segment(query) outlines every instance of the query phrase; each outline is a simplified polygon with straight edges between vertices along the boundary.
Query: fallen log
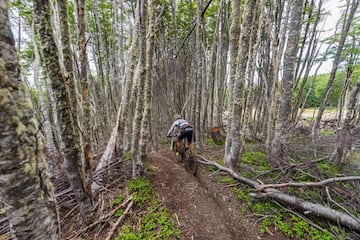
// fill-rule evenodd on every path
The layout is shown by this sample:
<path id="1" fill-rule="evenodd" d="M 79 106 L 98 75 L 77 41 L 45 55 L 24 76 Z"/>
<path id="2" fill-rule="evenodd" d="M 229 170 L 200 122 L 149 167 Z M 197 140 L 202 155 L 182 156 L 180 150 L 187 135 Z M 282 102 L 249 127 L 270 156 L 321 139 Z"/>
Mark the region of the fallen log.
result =
<path id="1" fill-rule="evenodd" d="M 322 205 L 313 203 L 305 200 L 298 197 L 289 195 L 282 192 L 276 189 L 272 188 L 264 188 L 262 194 L 275 200 L 285 203 L 302 210 L 307 214 L 311 214 L 315 216 L 324 218 L 346 227 L 353 230 L 360 232 L 360 219 L 351 216 L 347 214 Z M 261 185 L 265 185 L 239 175 L 237 172 L 232 169 L 223 166 L 213 161 L 210 161 L 203 157 L 199 155 L 196 156 L 202 160 L 196 160 L 203 164 L 210 165 L 214 166 L 223 171 L 227 172 L 234 178 L 249 185 L 257 190 Z"/>

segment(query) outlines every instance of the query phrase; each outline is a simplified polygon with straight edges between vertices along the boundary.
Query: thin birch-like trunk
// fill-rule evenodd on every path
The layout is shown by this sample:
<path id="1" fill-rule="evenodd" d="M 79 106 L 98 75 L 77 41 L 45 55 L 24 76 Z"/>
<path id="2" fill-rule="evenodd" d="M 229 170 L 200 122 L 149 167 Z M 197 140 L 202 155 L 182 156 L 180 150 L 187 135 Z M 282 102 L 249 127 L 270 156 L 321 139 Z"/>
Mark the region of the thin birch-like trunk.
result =
<path id="1" fill-rule="evenodd" d="M 54 92 L 57 105 L 57 111 L 59 124 L 65 148 L 65 168 L 69 181 L 79 205 L 81 216 L 85 219 L 89 216 L 91 208 L 91 201 L 90 197 L 86 192 L 84 188 L 84 182 L 82 177 L 81 160 L 81 152 L 80 147 L 77 141 L 74 126 L 72 122 L 71 109 L 66 80 L 61 74 L 61 70 L 58 57 L 58 53 L 52 30 L 48 0 L 34 0 L 33 2 L 35 17 L 36 27 L 39 32 L 42 47 L 42 51 L 45 61 L 46 68 L 50 79 L 52 88 Z"/>
<path id="2" fill-rule="evenodd" d="M 85 11 L 84 0 L 76 0 L 77 9 L 78 31 L 79 34 L 78 38 L 78 42 L 80 53 L 80 76 L 82 91 L 81 93 L 82 97 L 83 119 L 83 133 L 82 137 L 83 141 L 84 165 L 84 184 L 85 190 L 92 199 L 91 187 L 92 181 L 92 148 L 91 144 L 92 140 L 91 135 L 91 123 L 92 125 L 91 116 L 89 96 L 87 72 L 87 67 L 88 63 L 86 47 L 86 40 L 85 15 Z"/>
<path id="3" fill-rule="evenodd" d="M 327 86 L 326 87 L 322 102 L 320 106 L 319 110 L 317 114 L 316 119 L 312 126 L 312 130 L 311 135 L 312 133 L 313 138 L 316 138 L 317 133 L 323 113 L 324 113 L 328 99 L 329 96 L 332 89 L 332 87 L 340 61 L 342 51 L 344 47 L 345 42 L 349 32 L 351 24 L 360 1 L 358 0 L 353 0 L 348 2 L 348 6 L 350 9 L 349 14 L 347 18 L 345 16 L 343 28 L 341 35 L 335 55 Z"/>
<path id="4" fill-rule="evenodd" d="M 195 63 L 196 61 L 194 85 L 195 87 L 194 101 L 195 107 L 193 110 L 194 116 L 193 115 L 194 123 L 194 128 L 195 142 L 197 147 L 200 147 L 201 137 L 201 109 L 202 98 L 201 100 L 202 92 L 202 80 L 204 75 L 202 71 L 204 66 L 202 60 L 204 55 L 203 52 L 203 48 L 202 44 L 203 40 L 203 23 L 204 25 L 202 13 L 203 9 L 203 0 L 196 0 L 197 18 L 195 43 L 196 45 Z"/>
<path id="5" fill-rule="evenodd" d="M 251 45 L 249 55 L 248 76 L 247 94 L 245 103 L 245 107 L 243 120 L 242 127 L 242 131 L 247 135 L 251 134 L 253 130 L 253 125 L 250 121 L 253 115 L 254 95 L 254 79 L 256 68 L 256 63 L 258 51 L 258 48 L 260 44 L 261 39 L 261 35 L 263 30 L 264 21 L 263 17 L 264 13 L 264 9 L 261 9 L 264 5 L 263 0 L 262 3 L 257 7 L 261 10 L 258 17 L 256 13 L 254 16 L 254 28 L 252 32 Z"/>
<path id="6" fill-rule="evenodd" d="M 268 100 L 270 100 L 268 104 L 269 111 L 268 116 L 266 130 L 267 128 L 266 141 L 266 150 L 269 157 L 271 154 L 271 144 L 274 138 L 275 126 L 278 114 L 279 98 L 279 71 L 281 59 L 285 44 L 285 40 L 286 36 L 285 31 L 287 27 L 290 11 L 290 3 L 288 3 L 286 9 L 281 9 L 277 17 L 278 21 L 278 30 L 274 32 L 270 29 L 271 35 L 273 35 L 271 38 L 271 50 L 272 54 L 271 59 L 271 66 L 269 70 L 271 71 L 271 75 L 270 79 L 273 81 L 268 86 L 271 93 Z M 283 14 L 286 14 L 283 20 Z M 274 160 L 273 157 L 269 159 Z M 283 27 L 279 26 L 283 25 Z"/>
<path id="7" fill-rule="evenodd" d="M 288 36 L 286 48 L 284 55 L 282 86 L 281 91 L 280 103 L 278 117 L 275 128 L 274 138 L 272 144 L 271 152 L 273 157 L 277 159 L 282 159 L 284 154 L 284 145 L 286 142 L 285 136 L 289 121 L 289 113 L 291 112 L 292 94 L 292 85 L 294 81 L 295 77 L 295 68 L 296 60 L 298 49 L 298 44 L 300 36 L 301 30 L 302 11 L 303 5 L 303 0 L 296 0 L 293 4 L 291 8 L 291 12 L 290 21 L 288 28 Z"/>
<path id="8" fill-rule="evenodd" d="M 355 119 L 356 113 L 356 104 L 360 90 L 360 77 L 357 81 L 350 93 L 349 100 L 347 107 L 347 110 L 344 121 L 341 126 L 337 131 L 335 149 L 332 155 L 332 159 L 338 164 L 346 164 L 346 161 L 352 149 L 352 136 L 351 131 L 352 123 Z"/>
<path id="9" fill-rule="evenodd" d="M 41 85 L 39 81 L 40 75 L 40 57 L 36 41 L 34 21 L 32 23 L 32 43 L 34 51 L 34 83 L 38 93 L 39 104 L 40 108 L 40 113 L 41 117 L 40 118 L 42 122 L 41 124 L 43 129 L 42 129 L 44 134 L 45 144 L 46 151 L 50 157 L 48 160 L 49 166 L 50 173 L 54 173 L 55 166 L 52 157 L 54 157 L 56 149 L 51 128 L 51 124 L 49 120 L 49 112 L 45 102 L 45 97 Z"/>
<path id="10" fill-rule="evenodd" d="M 140 20 L 139 39 L 139 53 L 138 74 L 135 74 L 135 80 L 138 84 L 137 90 L 137 94 L 132 96 L 136 98 L 136 104 L 132 127 L 131 144 L 132 168 L 132 176 L 135 177 L 141 175 L 144 169 L 143 163 L 141 161 L 140 157 L 138 157 L 139 153 L 139 140 L 141 137 L 140 132 L 142 115 L 143 111 L 144 103 L 144 95 L 146 72 L 146 67 L 145 69 L 146 61 L 146 27 L 145 29 L 146 4 L 144 0 L 138 0 Z"/>
<path id="11" fill-rule="evenodd" d="M 145 88 L 144 105 L 143 116 L 141 121 L 140 138 L 139 148 L 140 150 L 139 156 L 138 163 L 143 161 L 146 157 L 146 149 L 151 137 L 150 135 L 151 119 L 153 99 L 153 63 L 154 45 L 156 29 L 155 20 L 155 6 L 153 0 L 148 0 L 147 7 L 148 11 L 148 26 L 146 44 L 146 63 Z"/>
<path id="12" fill-rule="evenodd" d="M 239 50 L 237 60 L 237 69 L 234 81 L 232 108 L 230 115 L 232 117 L 231 128 L 232 135 L 230 152 L 229 153 L 224 160 L 226 166 L 230 168 L 234 168 L 238 164 L 240 156 L 243 146 L 243 136 L 241 132 L 241 122 L 243 107 L 243 95 L 245 80 L 245 75 L 248 59 L 250 39 L 251 39 L 253 18 L 255 13 L 257 2 L 256 0 L 252 1 L 247 1 L 245 7 L 244 12 L 244 16 L 241 28 L 241 32 L 239 42 Z"/>
<path id="13" fill-rule="evenodd" d="M 6 214 L 9 220 L 12 237 L 14 239 L 29 239 L 40 240 L 44 239 L 55 240 L 60 239 L 56 201 L 52 184 L 50 178 L 45 157 L 43 153 L 43 144 L 37 132 L 38 130 L 37 122 L 33 115 L 33 111 L 29 93 L 27 89 L 26 84 L 22 82 L 20 75 L 20 66 L 18 56 L 15 47 L 15 42 L 11 31 L 9 18 L 7 1 L 0 0 L 0 107 L 1 111 L 0 118 L 0 169 L 1 173 L 0 192 L 1 200 L 5 205 Z"/>
<path id="14" fill-rule="evenodd" d="M 238 45 L 240 33 L 240 6 L 241 0 L 232 0 L 232 11 L 231 16 L 232 20 L 230 29 L 229 50 L 229 71 L 228 94 L 227 111 L 228 115 L 226 129 L 225 153 L 224 159 L 228 158 L 229 153 L 230 155 L 230 150 L 232 139 L 231 125 L 232 123 L 232 117 L 231 112 L 232 114 L 233 91 L 233 87 L 236 71 L 237 64 L 236 60 L 237 60 L 238 49 L 239 45 Z"/>
<path id="15" fill-rule="evenodd" d="M 121 118 L 119 125 L 118 131 L 119 139 L 118 144 L 120 148 L 120 151 L 124 150 L 126 144 L 127 144 L 125 136 L 125 129 L 129 121 L 130 106 L 131 100 L 131 93 L 134 83 L 134 73 L 138 55 L 139 41 L 138 42 L 139 34 L 139 30 L 140 18 L 138 8 L 141 7 L 137 5 L 135 12 L 135 16 L 134 23 L 132 31 L 132 40 L 128 55 L 128 60 L 125 69 L 125 81 L 124 79 L 125 86 L 122 91 L 121 108 L 121 114 L 119 115 Z"/>

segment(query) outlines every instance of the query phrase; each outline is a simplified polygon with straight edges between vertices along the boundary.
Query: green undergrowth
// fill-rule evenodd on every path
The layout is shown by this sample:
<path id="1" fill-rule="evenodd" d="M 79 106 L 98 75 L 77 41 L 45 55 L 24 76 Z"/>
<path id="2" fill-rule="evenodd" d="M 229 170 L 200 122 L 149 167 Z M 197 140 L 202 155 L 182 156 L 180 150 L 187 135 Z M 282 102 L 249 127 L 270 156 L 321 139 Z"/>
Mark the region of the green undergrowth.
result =
<path id="1" fill-rule="evenodd" d="M 157 239 L 177 239 L 180 235 L 180 230 L 175 225 L 174 216 L 170 216 L 167 208 L 161 206 L 161 204 L 157 199 L 156 191 L 152 187 L 149 180 L 143 177 L 141 177 L 131 180 L 128 186 L 129 193 L 131 194 L 134 205 L 133 208 L 133 213 L 126 218 L 126 220 L 122 226 L 116 240 L 131 240 L 144 239 L 148 240 Z M 113 207 L 122 202 L 123 196 L 119 196 L 113 200 Z"/>
<path id="2" fill-rule="evenodd" d="M 335 238 L 326 230 L 323 232 L 313 227 L 306 221 L 294 214 L 285 210 L 270 200 L 265 198 L 259 199 L 255 199 L 251 196 L 249 194 L 253 192 L 252 188 L 248 187 L 244 189 L 239 189 L 236 187 L 232 187 L 232 192 L 236 195 L 238 199 L 246 203 L 249 210 L 256 216 L 261 219 L 260 230 L 262 234 L 270 233 L 275 229 L 279 230 L 287 237 L 293 239 L 301 239 L 322 240 L 343 239 L 347 239 L 344 237 L 342 237 L 340 230 L 336 226 L 332 225 L 332 230 L 337 233 L 337 238 Z M 243 213 L 247 210 L 242 209 Z"/>
<path id="3" fill-rule="evenodd" d="M 318 225 L 325 229 L 324 231 L 319 230 L 308 223 L 308 222 L 292 212 L 282 207 L 268 198 L 255 198 L 250 194 L 254 194 L 254 189 L 246 186 L 237 184 L 237 186 L 232 187 L 232 193 L 236 195 L 239 200 L 246 203 L 246 207 L 239 210 L 244 213 L 250 210 L 259 220 L 261 233 L 266 234 L 271 234 L 271 232 L 279 230 L 287 237 L 291 239 L 309 239 L 313 240 L 342 239 L 346 239 L 346 233 L 344 229 L 340 229 L 335 225 L 316 220 L 312 220 Z M 258 149 L 255 144 L 246 148 L 242 156 L 242 160 L 241 165 L 238 171 L 242 176 L 252 179 L 261 172 L 261 180 L 267 183 L 278 183 L 274 178 L 279 176 L 279 172 L 274 171 L 272 172 L 265 153 Z M 341 170 L 329 161 L 314 163 L 313 168 L 309 169 L 304 169 L 309 172 L 294 172 L 290 174 L 296 182 L 318 181 L 311 176 L 318 173 L 324 179 L 341 175 Z M 319 193 L 317 188 L 313 189 L 309 188 L 295 188 L 289 187 L 283 190 L 286 194 L 294 195 L 313 202 L 321 201 Z M 236 180 L 227 175 L 218 175 L 216 179 L 219 184 L 230 185 L 236 183 Z M 330 227 L 332 230 L 332 234 L 326 229 Z M 346 186 L 347 189 L 351 189 L 353 186 Z M 221 158 L 216 161 L 221 163 Z M 336 202 L 336 196 L 333 196 Z M 332 237 L 336 234 L 336 238 Z"/>
<path id="4" fill-rule="evenodd" d="M 223 141 L 219 141 L 221 140 L 217 141 L 212 140 L 214 139 L 209 138 L 207 139 L 205 139 L 205 144 L 209 146 L 216 146 L 223 145 L 226 143 Z"/>

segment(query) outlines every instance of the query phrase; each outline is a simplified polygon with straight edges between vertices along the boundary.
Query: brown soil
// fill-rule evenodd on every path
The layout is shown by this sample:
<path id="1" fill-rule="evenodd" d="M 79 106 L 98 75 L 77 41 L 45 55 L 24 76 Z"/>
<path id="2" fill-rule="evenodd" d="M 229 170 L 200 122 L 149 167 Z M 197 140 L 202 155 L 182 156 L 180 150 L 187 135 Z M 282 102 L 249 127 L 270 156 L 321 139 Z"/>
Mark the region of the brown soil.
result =
<path id="1" fill-rule="evenodd" d="M 153 167 L 154 173 L 151 178 L 152 182 L 164 204 L 172 214 L 176 214 L 178 219 L 177 223 L 182 233 L 181 239 L 211 240 L 220 239 L 218 240 L 265 239 L 287 239 L 280 233 L 273 230 L 267 234 L 260 234 L 259 222 L 247 212 L 245 204 L 240 201 L 230 192 L 228 188 L 214 182 L 211 175 L 204 169 L 199 166 L 196 177 L 187 172 L 184 167 L 176 162 L 172 154 L 168 152 L 152 153 L 150 156 L 150 163 Z"/>

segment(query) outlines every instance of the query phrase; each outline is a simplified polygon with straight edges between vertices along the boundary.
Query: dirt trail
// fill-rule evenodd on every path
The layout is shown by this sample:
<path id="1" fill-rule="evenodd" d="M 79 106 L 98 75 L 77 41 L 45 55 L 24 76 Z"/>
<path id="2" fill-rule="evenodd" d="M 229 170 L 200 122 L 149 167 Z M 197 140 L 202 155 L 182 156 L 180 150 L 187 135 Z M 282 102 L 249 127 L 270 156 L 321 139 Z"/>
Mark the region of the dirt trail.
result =
<path id="1" fill-rule="evenodd" d="M 212 240 L 230 240 L 234 239 L 238 240 L 253 239 L 286 239 L 280 234 L 262 236 L 259 232 L 259 227 L 256 225 L 255 220 L 243 215 L 241 209 L 245 207 L 226 189 L 213 182 L 207 172 L 203 169 L 199 167 L 196 178 L 187 172 L 184 167 L 176 163 L 171 153 L 154 153 L 150 155 L 150 163 L 153 167 L 155 173 L 151 178 L 155 188 L 164 202 L 164 205 L 169 209 L 172 214 L 176 213 L 178 217 L 178 223 L 182 233 L 181 239 Z"/>

